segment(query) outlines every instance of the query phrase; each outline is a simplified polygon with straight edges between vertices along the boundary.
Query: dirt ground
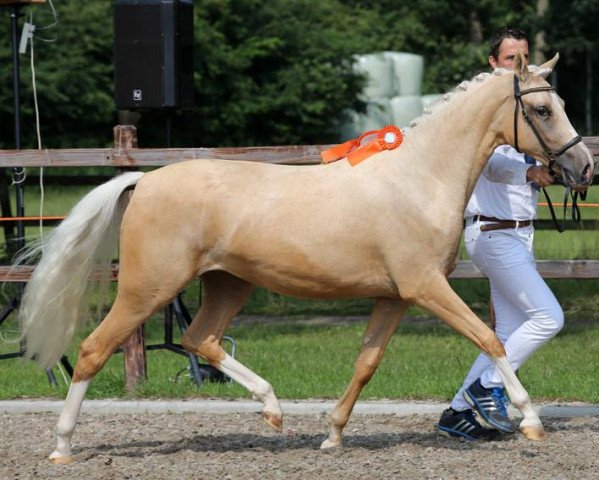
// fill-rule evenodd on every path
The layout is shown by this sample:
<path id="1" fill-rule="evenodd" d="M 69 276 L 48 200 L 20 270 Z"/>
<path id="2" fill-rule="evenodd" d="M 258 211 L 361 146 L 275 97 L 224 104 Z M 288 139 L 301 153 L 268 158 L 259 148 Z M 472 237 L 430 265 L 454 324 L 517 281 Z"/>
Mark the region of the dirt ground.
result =
<path id="1" fill-rule="evenodd" d="M 496 441 L 483 443 L 462 441 L 439 436 L 433 428 L 438 416 L 353 415 L 347 427 L 344 448 L 320 452 L 319 447 L 327 429 L 327 417 L 320 415 L 290 415 L 285 418 L 284 433 L 278 434 L 263 424 L 259 414 L 119 414 L 111 415 L 82 413 L 73 441 L 76 463 L 68 466 L 55 466 L 46 459 L 54 447 L 53 429 L 57 419 L 57 414 L 17 414 L 1 413 L 0 418 L 0 479 L 211 479 L 459 479 L 553 479 L 599 479 L 599 417 L 582 417 L 566 419 L 544 419 L 549 438 L 541 443 L 528 441 L 519 434 L 504 437 Z"/>

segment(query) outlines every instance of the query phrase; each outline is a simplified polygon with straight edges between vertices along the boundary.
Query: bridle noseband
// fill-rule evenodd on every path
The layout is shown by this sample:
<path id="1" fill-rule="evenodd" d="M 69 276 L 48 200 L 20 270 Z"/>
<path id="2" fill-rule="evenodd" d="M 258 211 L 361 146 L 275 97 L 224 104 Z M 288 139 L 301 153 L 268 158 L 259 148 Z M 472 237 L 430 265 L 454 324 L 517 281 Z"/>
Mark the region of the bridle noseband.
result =
<path id="1" fill-rule="evenodd" d="M 532 130 L 534 134 L 550 161 L 548 167 L 550 171 L 554 174 L 553 167 L 558 157 L 565 153 L 569 149 L 576 145 L 582 141 L 582 138 L 579 134 L 563 146 L 560 150 L 556 152 L 549 148 L 542 138 L 538 129 L 530 118 L 521 98 L 527 94 L 545 91 L 555 91 L 554 87 L 550 86 L 534 87 L 521 91 L 518 76 L 514 74 L 514 96 L 516 100 L 514 115 L 514 145 L 516 150 L 520 153 L 518 142 L 518 110 L 521 109 L 523 117 Z"/>

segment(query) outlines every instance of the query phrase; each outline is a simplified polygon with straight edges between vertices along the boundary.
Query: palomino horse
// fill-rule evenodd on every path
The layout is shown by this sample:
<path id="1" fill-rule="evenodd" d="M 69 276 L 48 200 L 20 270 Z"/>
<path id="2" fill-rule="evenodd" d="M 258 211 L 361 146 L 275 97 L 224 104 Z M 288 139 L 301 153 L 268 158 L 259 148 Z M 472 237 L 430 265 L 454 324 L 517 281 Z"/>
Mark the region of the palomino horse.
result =
<path id="1" fill-rule="evenodd" d="M 263 405 L 263 418 L 273 429 L 282 430 L 282 411 L 270 384 L 224 351 L 219 342 L 232 317 L 237 314 L 255 285 L 286 295 L 308 298 L 375 297 L 376 301 L 364 335 L 351 382 L 331 414 L 329 435 L 321 448 L 341 446 L 343 430 L 361 390 L 375 372 L 389 340 L 410 303 L 424 307 L 474 343 L 493 360 L 504 381 L 513 404 L 524 414 L 520 428 L 528 438 L 541 439 L 545 433 L 527 393 L 508 364 L 503 346 L 494 334 L 450 288 L 446 277 L 455 268 L 464 208 L 478 177 L 493 149 L 500 144 L 515 144 L 517 135 L 520 149 L 553 166 L 571 187 L 589 186 L 594 170 L 593 157 L 577 136 L 564 111 L 562 102 L 545 81 L 558 57 L 542 66 L 528 68 L 520 57 L 515 71 L 499 70 L 462 84 L 406 135 L 400 149 L 381 151 L 353 168 L 344 160 L 326 165 L 286 166 L 244 162 L 198 160 L 173 164 L 148 173 L 125 173 L 90 192 L 48 239 L 22 302 L 22 316 L 28 355 L 48 367 L 59 359 L 85 311 L 82 298 L 101 251 L 114 252 L 104 247 L 117 238 L 115 226 L 120 225 L 120 268 L 117 298 L 106 318 L 81 344 L 73 378 L 57 427 L 57 447 L 50 457 L 56 464 L 73 462 L 70 442 L 87 386 L 115 350 L 152 314 L 165 306 L 191 281 L 199 276 L 204 286 L 201 307 L 181 340 L 185 349 L 202 357 L 249 390 Z M 538 134 L 518 114 L 523 107 Z"/>

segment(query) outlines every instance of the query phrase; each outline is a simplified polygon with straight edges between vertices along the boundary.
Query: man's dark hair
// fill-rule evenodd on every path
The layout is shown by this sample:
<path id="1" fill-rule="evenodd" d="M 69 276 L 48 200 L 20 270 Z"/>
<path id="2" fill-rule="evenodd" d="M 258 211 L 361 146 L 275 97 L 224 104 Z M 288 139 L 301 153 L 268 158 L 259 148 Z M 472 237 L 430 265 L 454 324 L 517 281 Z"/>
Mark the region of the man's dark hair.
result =
<path id="1" fill-rule="evenodd" d="M 498 59 L 499 52 L 500 46 L 503 40 L 507 38 L 511 38 L 517 40 L 525 40 L 529 43 L 528 37 L 525 31 L 518 28 L 504 27 L 492 35 L 489 41 L 490 50 L 490 54 L 493 58 Z"/>

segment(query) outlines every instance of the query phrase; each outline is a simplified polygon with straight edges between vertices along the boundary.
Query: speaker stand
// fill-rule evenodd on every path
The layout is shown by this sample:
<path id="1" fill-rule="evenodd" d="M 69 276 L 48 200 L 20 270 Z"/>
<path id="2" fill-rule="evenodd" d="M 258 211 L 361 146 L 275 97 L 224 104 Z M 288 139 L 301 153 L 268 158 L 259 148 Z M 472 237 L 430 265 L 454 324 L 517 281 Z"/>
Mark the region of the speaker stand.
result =
<path id="1" fill-rule="evenodd" d="M 11 23 L 12 69 L 13 79 L 14 107 L 15 145 L 16 150 L 21 150 L 20 109 L 20 69 L 18 53 L 18 20 L 21 15 L 20 9 L 23 2 L 1 4 L 8 6 Z M 20 219 L 16 221 L 17 227 L 17 235 L 16 242 L 17 250 L 21 251 L 25 246 L 25 231 L 23 218 L 25 214 L 24 187 L 25 173 L 24 167 L 12 167 L 13 181 L 16 188 L 16 215 Z M 17 296 L 13 298 L 0 314 L 0 326 L 9 317 L 11 313 L 19 308 L 24 289 L 24 283 L 19 283 L 19 291 Z M 24 356 L 25 346 L 22 341 L 18 352 L 0 355 L 0 360 Z M 73 369 L 65 355 L 59 360 L 69 375 L 72 377 Z M 51 368 L 46 370 L 49 382 L 54 386 L 59 385 Z"/>

